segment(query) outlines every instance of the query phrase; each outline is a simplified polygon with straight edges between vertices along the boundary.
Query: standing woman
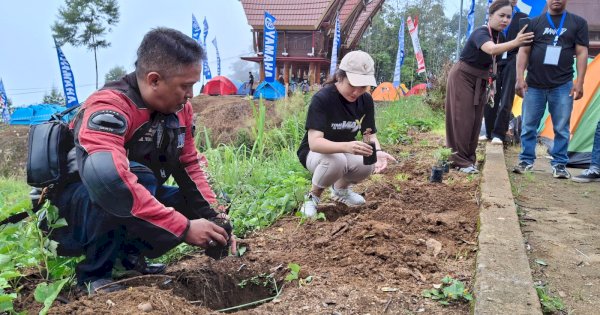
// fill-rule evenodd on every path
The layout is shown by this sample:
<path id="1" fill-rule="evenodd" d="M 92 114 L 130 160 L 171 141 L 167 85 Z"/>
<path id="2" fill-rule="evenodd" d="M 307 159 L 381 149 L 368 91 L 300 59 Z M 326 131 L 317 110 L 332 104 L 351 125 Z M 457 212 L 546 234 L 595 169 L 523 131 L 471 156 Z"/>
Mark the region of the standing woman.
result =
<path id="1" fill-rule="evenodd" d="M 476 151 L 483 113 L 483 109 L 489 97 L 493 97 L 493 81 L 495 74 L 495 60 L 497 56 L 527 43 L 532 43 L 533 33 L 524 33 L 525 27 L 519 31 L 515 39 L 505 43 L 502 32 L 510 23 L 513 10 L 510 0 L 496 0 L 489 6 L 489 19 L 488 24 L 475 29 L 468 39 L 460 55 L 460 61 L 453 66 L 448 75 L 445 107 L 446 111 L 446 136 L 447 146 L 453 150 L 451 161 L 458 170 L 465 173 L 478 173 L 476 166 Z M 486 93 L 486 85 L 490 85 L 492 92 Z"/>
<path id="2" fill-rule="evenodd" d="M 317 207 L 324 189 L 330 186 L 332 199 L 350 206 L 358 206 L 365 203 L 365 198 L 349 189 L 351 185 L 362 181 L 370 176 L 373 171 L 380 172 L 386 168 L 388 160 L 396 161 L 391 155 L 382 151 L 376 135 L 373 98 L 367 92 L 371 86 L 377 86 L 374 74 L 374 60 L 364 51 L 352 51 L 344 56 L 336 73 L 312 98 L 308 111 L 305 127 L 307 131 L 298 151 L 299 160 L 312 174 L 312 187 L 300 211 L 307 217 L 316 217 Z M 375 165 L 364 165 L 363 156 L 372 156 L 373 148 L 365 142 L 355 140 L 359 131 L 374 144 L 377 158 Z"/>

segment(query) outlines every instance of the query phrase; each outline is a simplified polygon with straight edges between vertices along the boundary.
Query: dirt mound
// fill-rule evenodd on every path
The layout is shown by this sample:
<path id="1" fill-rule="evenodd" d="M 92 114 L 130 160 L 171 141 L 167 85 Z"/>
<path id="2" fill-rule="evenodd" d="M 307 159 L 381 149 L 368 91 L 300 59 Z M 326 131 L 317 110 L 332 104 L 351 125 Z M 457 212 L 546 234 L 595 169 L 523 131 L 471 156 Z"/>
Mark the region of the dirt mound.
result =
<path id="1" fill-rule="evenodd" d="M 0 128 L 0 162 L 0 176 L 7 177 L 23 177 L 25 173 L 26 160 L 27 156 L 27 143 L 29 126 L 8 125 L 10 126 L 2 125 Z"/>
<path id="2" fill-rule="evenodd" d="M 193 98 L 191 101 L 194 111 L 197 116 L 197 127 L 201 128 L 206 127 L 210 133 L 210 139 L 213 144 L 224 143 L 228 144 L 237 143 L 241 144 L 248 138 L 251 128 L 254 124 L 253 109 L 254 105 L 254 111 L 258 112 L 258 100 L 252 100 L 245 97 L 232 95 L 222 96 L 216 96 L 200 95 Z M 275 123 L 279 123 L 275 109 L 274 102 L 270 101 L 264 101 L 267 109 L 267 119 Z M 198 129 L 198 134 L 202 133 L 204 129 Z M 199 141 L 204 142 L 203 137 Z"/>
<path id="3" fill-rule="evenodd" d="M 431 314 L 469 314 L 469 304 L 461 304 L 444 307 L 433 301 L 421 297 L 422 290 L 430 288 L 446 275 L 464 281 L 470 288 L 476 247 L 476 228 L 478 213 L 477 194 L 478 178 L 453 172 L 447 174 L 442 184 L 430 184 L 427 179 L 431 165 L 430 150 L 415 146 L 410 148 L 398 147 L 394 155 L 401 157 L 400 150 L 409 151 L 398 164 L 391 165 L 383 175 L 373 175 L 369 181 L 355 187 L 355 191 L 363 193 L 367 201 L 366 206 L 351 208 L 325 200 L 320 208 L 326 215 L 327 221 L 304 221 L 294 216 L 285 217 L 269 228 L 254 233 L 241 242 L 248 250 L 241 258 L 230 257 L 218 262 L 199 254 L 169 267 L 169 278 L 161 279 L 149 278 L 127 284 L 135 287 L 120 295 L 102 295 L 78 301 L 53 309 L 57 313 L 79 313 L 89 310 L 105 312 L 108 299 L 121 307 L 118 312 L 135 313 L 140 302 L 149 301 L 158 312 L 176 314 L 190 310 L 200 315 L 209 310 L 194 308 L 200 306 L 216 310 L 274 297 L 279 289 L 282 293 L 274 301 L 258 306 L 249 306 L 238 314 L 314 314 L 377 313 L 398 314 L 416 312 Z M 299 281 L 284 282 L 289 262 L 300 265 Z M 91 300 L 97 308 L 86 306 Z"/>

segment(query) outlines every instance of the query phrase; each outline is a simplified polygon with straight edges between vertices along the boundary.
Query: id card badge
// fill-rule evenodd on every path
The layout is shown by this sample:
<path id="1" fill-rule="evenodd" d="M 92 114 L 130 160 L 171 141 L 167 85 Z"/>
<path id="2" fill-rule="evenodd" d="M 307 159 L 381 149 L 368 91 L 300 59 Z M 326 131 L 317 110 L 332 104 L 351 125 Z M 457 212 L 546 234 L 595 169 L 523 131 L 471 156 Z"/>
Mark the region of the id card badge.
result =
<path id="1" fill-rule="evenodd" d="M 557 66 L 559 61 L 561 51 L 562 47 L 558 46 L 548 45 L 545 53 L 544 64 L 547 65 L 552 65 Z"/>
<path id="2" fill-rule="evenodd" d="M 503 61 L 505 59 L 507 59 L 507 52 L 504 52 L 502 56 Z"/>

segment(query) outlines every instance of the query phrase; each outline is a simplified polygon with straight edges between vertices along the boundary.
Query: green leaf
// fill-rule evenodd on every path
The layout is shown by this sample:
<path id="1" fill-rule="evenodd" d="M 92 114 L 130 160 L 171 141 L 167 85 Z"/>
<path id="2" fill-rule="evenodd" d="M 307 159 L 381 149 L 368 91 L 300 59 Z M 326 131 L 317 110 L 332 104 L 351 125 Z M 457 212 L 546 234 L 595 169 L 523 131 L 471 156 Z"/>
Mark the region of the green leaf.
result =
<path id="1" fill-rule="evenodd" d="M 548 264 L 544 261 L 540 259 L 536 259 L 535 262 L 540 265 L 544 266 L 548 266 Z"/>
<path id="2" fill-rule="evenodd" d="M 63 227 L 68 225 L 66 219 L 64 218 L 60 218 L 54 223 L 49 226 L 52 228 L 58 228 Z"/>
<path id="3" fill-rule="evenodd" d="M 10 262 L 11 261 L 11 257 L 10 255 L 0 254 L 0 266 Z"/>
<path id="4" fill-rule="evenodd" d="M 453 278 L 449 276 L 445 276 L 441 281 L 442 281 L 442 283 L 446 284 L 450 284 L 453 280 Z"/>
<path id="5" fill-rule="evenodd" d="M 312 282 L 313 278 L 313 276 L 308 276 L 304 279 L 305 283 L 306 283 L 308 284 Z"/>
<path id="6" fill-rule="evenodd" d="M 288 274 L 285 278 L 285 281 L 288 282 L 290 282 L 294 280 L 298 279 L 298 275 L 293 273 Z"/>
<path id="7" fill-rule="evenodd" d="M 13 300 L 17 298 L 17 294 L 16 293 L 12 293 L 10 294 L 0 294 L 0 312 L 5 312 L 10 313 L 14 312 L 13 301 Z"/>
<path id="8" fill-rule="evenodd" d="M 65 278 L 55 282 L 48 285 L 46 282 L 38 284 L 35 290 L 34 295 L 36 301 L 44 304 L 44 308 L 40 311 L 39 315 L 45 315 L 60 292 L 65 284 L 69 281 L 69 278 Z"/>
<path id="9" fill-rule="evenodd" d="M 295 273 L 299 273 L 301 268 L 298 264 L 293 263 L 289 263 L 288 266 L 288 267 L 291 271 Z"/>
<path id="10" fill-rule="evenodd" d="M 431 298 L 432 295 L 431 294 L 430 290 L 426 289 L 422 291 L 422 296 L 427 298 Z"/>
<path id="11" fill-rule="evenodd" d="M 247 247 L 245 246 L 240 246 L 237 251 L 238 252 L 238 256 L 240 257 L 244 255 L 247 250 Z"/>

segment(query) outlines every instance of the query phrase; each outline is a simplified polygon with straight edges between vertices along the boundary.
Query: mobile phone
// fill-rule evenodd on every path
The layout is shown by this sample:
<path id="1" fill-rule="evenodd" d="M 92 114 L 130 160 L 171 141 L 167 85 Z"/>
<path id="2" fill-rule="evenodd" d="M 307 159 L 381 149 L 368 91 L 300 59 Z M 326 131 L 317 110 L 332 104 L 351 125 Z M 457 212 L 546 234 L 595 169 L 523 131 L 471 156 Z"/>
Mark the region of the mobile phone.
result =
<path id="1" fill-rule="evenodd" d="M 529 17 L 519 18 L 519 31 L 525 27 L 525 26 L 530 24 L 530 20 L 531 21 Z"/>

